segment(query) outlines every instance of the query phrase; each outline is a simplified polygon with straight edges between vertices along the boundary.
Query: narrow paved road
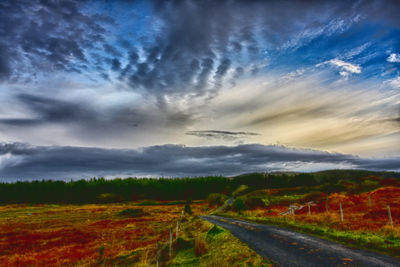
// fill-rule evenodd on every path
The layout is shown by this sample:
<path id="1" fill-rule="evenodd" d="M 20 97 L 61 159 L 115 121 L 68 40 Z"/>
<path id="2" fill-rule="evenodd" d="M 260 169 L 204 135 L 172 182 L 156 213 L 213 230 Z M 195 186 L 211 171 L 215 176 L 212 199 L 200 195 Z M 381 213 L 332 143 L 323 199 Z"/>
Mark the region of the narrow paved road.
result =
<path id="1" fill-rule="evenodd" d="M 382 266 L 400 266 L 400 260 L 395 258 L 363 250 L 351 249 L 336 243 L 311 236 L 293 231 L 274 226 L 259 224 L 236 219 L 227 218 L 216 216 L 200 216 L 205 220 L 222 227 L 230 231 L 235 236 L 245 243 L 256 252 L 262 256 L 274 262 L 279 266 Z"/>

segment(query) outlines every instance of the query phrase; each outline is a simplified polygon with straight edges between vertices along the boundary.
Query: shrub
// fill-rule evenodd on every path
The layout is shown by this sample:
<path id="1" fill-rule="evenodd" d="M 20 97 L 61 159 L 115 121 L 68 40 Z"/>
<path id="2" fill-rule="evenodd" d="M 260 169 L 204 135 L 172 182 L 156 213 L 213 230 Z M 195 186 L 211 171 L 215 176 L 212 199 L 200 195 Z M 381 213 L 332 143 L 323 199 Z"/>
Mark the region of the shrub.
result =
<path id="1" fill-rule="evenodd" d="M 241 211 L 246 209 L 246 207 L 242 198 L 238 198 L 236 199 L 235 199 L 232 205 L 233 209 L 236 211 Z"/>
<path id="2" fill-rule="evenodd" d="M 225 187 L 223 191 L 223 194 L 228 196 L 232 195 L 233 191 L 232 187 L 228 185 L 228 186 Z"/>
<path id="3" fill-rule="evenodd" d="M 265 208 L 266 206 L 262 199 L 263 198 L 255 197 L 250 197 L 245 199 L 244 203 L 247 209 Z"/>
<path id="4" fill-rule="evenodd" d="M 208 252 L 206 243 L 203 239 L 199 238 L 196 238 L 195 241 L 195 253 L 196 257 L 202 256 Z"/>
<path id="5" fill-rule="evenodd" d="M 209 205 L 222 205 L 227 198 L 227 196 L 223 194 L 215 193 L 211 193 L 213 194 L 209 194 L 207 198 L 207 201 Z"/>
<path id="6" fill-rule="evenodd" d="M 400 186 L 400 181 L 394 178 L 385 178 L 380 181 L 380 185 L 385 186 Z"/>
<path id="7" fill-rule="evenodd" d="M 175 246 L 176 250 L 183 250 L 188 249 L 193 247 L 193 242 L 186 240 L 180 237 L 178 237 L 176 241 Z"/>
<path id="8" fill-rule="evenodd" d="M 123 210 L 117 214 L 120 216 L 125 217 L 133 217 L 131 218 L 142 216 L 144 215 L 144 213 L 142 209 L 134 209 L 131 208 Z"/>

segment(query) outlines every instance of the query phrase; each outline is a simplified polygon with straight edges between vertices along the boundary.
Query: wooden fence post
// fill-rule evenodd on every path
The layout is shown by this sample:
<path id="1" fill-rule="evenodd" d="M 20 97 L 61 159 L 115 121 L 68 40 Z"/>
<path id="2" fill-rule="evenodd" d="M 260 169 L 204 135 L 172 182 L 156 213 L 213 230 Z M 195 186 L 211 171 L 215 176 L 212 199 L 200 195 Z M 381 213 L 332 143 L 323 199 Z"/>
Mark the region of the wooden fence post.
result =
<path id="1" fill-rule="evenodd" d="M 388 202 L 387 204 L 388 214 L 390 226 L 393 228 L 393 223 L 391 213 L 390 206 Z"/>
<path id="2" fill-rule="evenodd" d="M 159 265 L 159 248 L 160 246 L 158 242 L 156 244 L 156 267 L 160 266 Z"/>
<path id="3" fill-rule="evenodd" d="M 295 209 L 294 205 L 291 205 L 289 206 L 290 214 L 294 216 L 295 214 Z"/>
<path id="4" fill-rule="evenodd" d="M 172 259 L 172 242 L 173 234 L 173 230 L 171 227 L 170 232 L 169 247 L 169 259 Z"/>
<path id="5" fill-rule="evenodd" d="M 176 239 L 178 239 L 179 233 L 179 221 L 177 221 L 176 228 Z"/>
<path id="6" fill-rule="evenodd" d="M 148 266 L 147 265 L 147 259 L 149 251 L 150 250 L 146 250 L 144 262 L 144 265 Z"/>
<path id="7" fill-rule="evenodd" d="M 342 223 L 344 219 L 343 218 L 343 213 L 342 204 L 343 203 L 339 202 L 340 206 L 339 204 L 340 208 L 340 215 L 341 221 Z"/>

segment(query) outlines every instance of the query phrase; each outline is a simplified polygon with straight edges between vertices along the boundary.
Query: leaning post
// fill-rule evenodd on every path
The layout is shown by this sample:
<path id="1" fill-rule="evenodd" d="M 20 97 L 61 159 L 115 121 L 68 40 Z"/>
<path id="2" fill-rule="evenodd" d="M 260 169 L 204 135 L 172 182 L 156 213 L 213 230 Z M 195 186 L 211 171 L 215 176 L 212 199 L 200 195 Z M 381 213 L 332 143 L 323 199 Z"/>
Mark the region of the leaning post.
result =
<path id="1" fill-rule="evenodd" d="M 172 259 L 172 244 L 173 234 L 173 230 L 171 227 L 170 231 L 169 246 L 169 258 Z"/>
<path id="2" fill-rule="evenodd" d="M 176 228 L 176 239 L 178 239 L 179 233 L 179 221 L 177 221 Z"/>
<path id="3" fill-rule="evenodd" d="M 343 213 L 342 204 L 343 203 L 339 202 L 340 210 L 340 214 L 341 222 L 343 222 L 344 218 L 343 217 Z"/>
<path id="4" fill-rule="evenodd" d="M 160 266 L 159 265 L 159 249 L 160 245 L 157 241 L 156 246 L 156 267 Z"/>
<path id="5" fill-rule="evenodd" d="M 390 206 L 388 202 L 387 204 L 387 208 L 388 212 L 389 222 L 390 225 L 393 229 L 393 223 L 392 219 Z"/>

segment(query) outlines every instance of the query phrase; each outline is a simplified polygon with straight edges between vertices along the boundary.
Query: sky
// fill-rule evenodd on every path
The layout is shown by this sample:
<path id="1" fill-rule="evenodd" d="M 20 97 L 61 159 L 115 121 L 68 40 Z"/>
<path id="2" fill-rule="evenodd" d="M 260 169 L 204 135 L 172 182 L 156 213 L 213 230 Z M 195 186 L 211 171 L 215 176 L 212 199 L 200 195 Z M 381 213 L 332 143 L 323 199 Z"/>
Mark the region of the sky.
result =
<path id="1" fill-rule="evenodd" d="M 75 179 L 104 176 L 109 177 L 141 176 L 146 177 L 172 177 L 214 175 L 234 175 L 247 172 L 276 171 L 315 171 L 327 169 L 363 169 L 400 171 L 400 15 L 400 2 L 393 0 L 323 1 L 248 1 L 232 0 L 164 1 L 158 0 L 136 1 L 82 1 L 6 0 L 0 3 L 0 181 L 43 179 Z"/>

